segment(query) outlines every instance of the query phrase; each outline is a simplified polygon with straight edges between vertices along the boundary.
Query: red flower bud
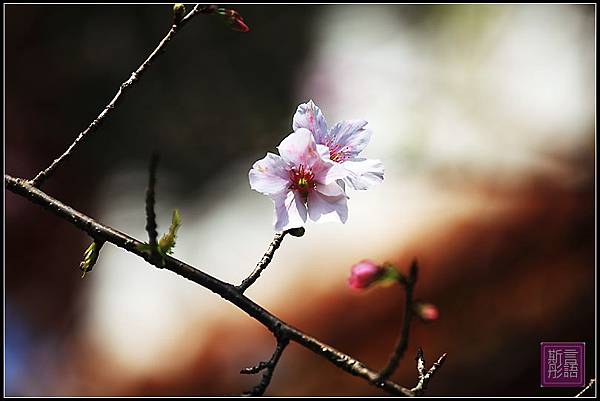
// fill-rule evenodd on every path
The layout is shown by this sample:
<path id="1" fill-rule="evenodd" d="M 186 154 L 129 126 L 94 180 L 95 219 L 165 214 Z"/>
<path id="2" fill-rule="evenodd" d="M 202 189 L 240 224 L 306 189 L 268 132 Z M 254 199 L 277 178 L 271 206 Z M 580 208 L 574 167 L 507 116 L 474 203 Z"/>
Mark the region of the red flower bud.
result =
<path id="1" fill-rule="evenodd" d="M 240 32 L 249 32 L 250 28 L 246 25 L 242 17 L 236 10 L 231 9 L 217 8 L 217 13 L 225 17 L 227 22 L 233 30 Z"/>
<path id="2" fill-rule="evenodd" d="M 250 28 L 245 24 L 242 18 L 238 16 L 237 18 L 233 18 L 230 23 L 232 29 L 239 32 L 249 32 Z"/>
<path id="3" fill-rule="evenodd" d="M 439 311 L 437 307 L 430 303 L 419 302 L 415 304 L 415 314 L 419 317 L 424 321 L 433 321 L 439 319 Z"/>
<path id="4" fill-rule="evenodd" d="M 352 266 L 351 270 L 351 274 L 348 281 L 349 285 L 352 289 L 359 290 L 367 288 L 383 276 L 385 272 L 384 268 L 369 260 L 364 260 Z"/>

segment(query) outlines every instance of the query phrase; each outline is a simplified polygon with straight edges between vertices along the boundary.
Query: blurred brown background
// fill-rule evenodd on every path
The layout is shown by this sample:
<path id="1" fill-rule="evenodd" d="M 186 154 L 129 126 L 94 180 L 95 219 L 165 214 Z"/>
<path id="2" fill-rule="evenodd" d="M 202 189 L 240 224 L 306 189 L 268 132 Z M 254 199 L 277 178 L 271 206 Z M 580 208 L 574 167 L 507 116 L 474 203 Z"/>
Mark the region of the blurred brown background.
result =
<path id="1" fill-rule="evenodd" d="M 421 345 L 429 364 L 445 351 L 449 360 L 431 383 L 428 396 L 573 396 L 579 389 L 539 388 L 539 342 L 583 341 L 587 344 L 586 378 L 595 377 L 595 7 L 570 5 L 436 5 L 318 6 L 247 5 L 236 7 L 252 30 L 246 34 L 231 31 L 218 17 L 199 15 L 180 34 L 104 124 L 44 186 L 45 191 L 86 214 L 141 239 L 145 238 L 143 201 L 147 166 L 152 149 L 160 150 L 158 197 L 159 230 L 167 228 L 171 209 L 178 207 L 184 219 L 175 256 L 224 280 L 237 283 L 253 269 L 272 237 L 272 203 L 248 188 L 247 169 L 289 133 L 295 106 L 311 98 L 321 107 L 330 125 L 342 119 L 365 118 L 374 132 L 368 154 L 386 165 L 386 181 L 372 191 L 350 194 L 348 224 L 308 224 L 306 237 L 286 239 L 270 268 L 246 294 L 285 320 L 375 368 L 383 366 L 398 337 L 404 296 L 396 287 L 376 289 L 357 295 L 345 285 L 350 266 L 362 258 L 396 262 L 404 269 L 416 256 L 422 269 L 415 296 L 437 304 L 442 315 L 437 322 L 413 324 L 407 355 L 393 379 L 409 387 L 417 383 L 413 355 Z M 77 266 L 90 238 L 61 220 L 5 190 L 5 394 L 23 396 L 61 395 L 120 396 L 238 395 L 261 379 L 237 374 L 240 369 L 270 357 L 274 340 L 260 325 L 213 294 L 170 273 L 157 270 L 107 244 L 94 271 L 82 280 Z M 52 161 L 95 116 L 168 31 L 171 5 L 121 6 L 5 5 L 5 172 L 29 179 Z M 298 396 L 383 395 L 379 391 L 293 343 L 283 356 L 266 395 Z"/>

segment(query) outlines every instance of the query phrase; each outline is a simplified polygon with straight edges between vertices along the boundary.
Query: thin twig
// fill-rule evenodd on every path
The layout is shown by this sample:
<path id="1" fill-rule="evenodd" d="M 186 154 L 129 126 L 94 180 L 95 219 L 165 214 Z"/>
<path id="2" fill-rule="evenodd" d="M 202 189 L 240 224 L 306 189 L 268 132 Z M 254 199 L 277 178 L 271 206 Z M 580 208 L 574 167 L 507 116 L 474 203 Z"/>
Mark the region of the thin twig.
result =
<path id="1" fill-rule="evenodd" d="M 410 325 L 413 315 L 413 292 L 415 284 L 417 280 L 418 270 L 418 265 L 416 259 L 411 263 L 410 272 L 408 278 L 403 281 L 405 293 L 405 306 L 403 322 L 400 337 L 396 346 L 386 366 L 380 371 L 380 379 L 383 380 L 388 379 L 398 367 L 399 362 L 403 356 L 407 348 L 410 329 Z"/>
<path id="2" fill-rule="evenodd" d="M 104 122 L 106 118 L 116 107 L 122 98 L 122 95 L 136 83 L 156 58 L 165 51 L 167 45 L 180 29 L 184 26 L 196 15 L 206 9 L 214 7 L 206 5 L 202 7 L 197 3 L 194 8 L 177 24 L 173 24 L 170 30 L 154 50 L 130 77 L 130 78 L 121 84 L 116 94 L 97 117 L 93 120 L 85 130 L 81 132 L 63 154 L 53 161 L 50 166 L 40 172 L 30 181 L 33 186 L 38 188 L 53 174 L 57 167 L 70 157 L 77 146 L 79 145 Z"/>
<path id="3" fill-rule="evenodd" d="M 596 381 L 596 379 L 594 378 L 589 381 L 587 386 L 580 391 L 575 397 L 579 397 L 589 389 L 593 387 Z"/>
<path id="4" fill-rule="evenodd" d="M 420 380 L 426 373 L 425 370 L 425 361 L 423 351 L 421 347 L 419 347 L 417 351 L 417 355 L 415 359 L 417 363 L 417 366 L 418 376 Z"/>
<path id="5" fill-rule="evenodd" d="M 443 364 L 448 354 L 444 353 L 432 366 L 424 375 L 421 375 L 421 371 L 419 368 L 419 381 L 417 385 L 410 390 L 416 395 L 420 395 L 426 390 L 430 380 L 436 372 Z M 425 362 L 422 350 L 418 349 L 420 350 L 420 358 L 422 361 L 423 367 L 425 366 Z"/>
<path id="6" fill-rule="evenodd" d="M 242 293 L 256 281 L 259 277 L 264 269 L 266 269 L 272 260 L 273 256 L 275 252 L 280 246 L 283 240 L 287 233 L 286 231 L 280 233 L 276 233 L 274 237 L 267 250 L 261 259 L 257 264 L 253 272 L 237 286 L 238 290 Z"/>
<path id="7" fill-rule="evenodd" d="M 274 334 L 282 335 L 322 357 L 337 367 L 352 375 L 360 378 L 390 394 L 401 396 L 415 396 L 413 391 L 389 380 L 379 380 L 379 374 L 371 369 L 361 362 L 287 324 L 245 296 L 233 285 L 222 281 L 183 262 L 170 256 L 166 256 L 164 268 L 171 271 L 208 289 L 235 305 L 263 325 Z M 109 242 L 121 248 L 142 258 L 152 265 L 158 267 L 160 262 L 152 259 L 149 254 L 143 251 L 143 243 L 119 231 L 104 225 L 53 198 L 32 185 L 29 181 L 5 175 L 5 183 L 8 190 L 37 204 L 95 238 Z"/>
<path id="8" fill-rule="evenodd" d="M 156 153 L 153 153 L 150 161 L 148 186 L 146 190 L 146 200 L 145 204 L 146 208 L 146 230 L 148 234 L 151 257 L 155 260 L 159 260 L 157 237 L 158 236 L 157 229 L 156 216 L 154 208 L 155 204 L 155 195 L 156 173 L 158 161 L 158 157 Z"/>
<path id="9" fill-rule="evenodd" d="M 258 365 L 243 369 L 239 372 L 242 374 L 255 374 L 265 369 L 265 371 L 259 384 L 243 394 L 245 396 L 259 396 L 263 395 L 270 382 L 277 364 L 286 347 L 289 343 L 289 340 L 285 337 L 278 336 L 277 341 L 276 348 L 269 361 L 265 362 L 261 361 Z"/>

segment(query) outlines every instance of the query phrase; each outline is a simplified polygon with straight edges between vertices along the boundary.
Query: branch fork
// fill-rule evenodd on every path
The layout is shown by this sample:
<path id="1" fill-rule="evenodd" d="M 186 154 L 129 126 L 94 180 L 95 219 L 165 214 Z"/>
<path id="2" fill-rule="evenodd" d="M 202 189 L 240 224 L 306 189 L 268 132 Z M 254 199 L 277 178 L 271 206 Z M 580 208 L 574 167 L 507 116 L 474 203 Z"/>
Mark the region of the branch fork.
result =
<path id="1" fill-rule="evenodd" d="M 259 384 L 243 394 L 245 396 L 259 396 L 263 395 L 271 380 L 277 364 L 283 352 L 289 343 L 289 339 L 283 333 L 275 336 L 277 341 L 275 350 L 269 361 L 262 361 L 257 365 L 245 368 L 240 371 L 240 374 L 256 374 L 264 370 L 265 371 Z"/>

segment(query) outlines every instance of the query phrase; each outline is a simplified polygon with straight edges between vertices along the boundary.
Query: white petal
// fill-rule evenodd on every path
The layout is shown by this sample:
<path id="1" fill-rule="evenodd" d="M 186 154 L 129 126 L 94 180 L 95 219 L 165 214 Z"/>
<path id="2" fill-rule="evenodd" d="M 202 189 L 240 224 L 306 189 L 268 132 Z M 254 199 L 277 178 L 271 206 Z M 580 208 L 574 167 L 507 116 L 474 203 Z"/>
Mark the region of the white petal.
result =
<path id="1" fill-rule="evenodd" d="M 279 156 L 271 153 L 267 153 L 266 157 L 254 163 L 253 167 L 249 172 L 249 180 L 251 188 L 261 193 L 268 195 L 274 194 L 282 191 L 289 186 L 289 177 L 287 171 L 287 163 Z"/>
<path id="2" fill-rule="evenodd" d="M 340 191 L 336 190 L 329 186 L 321 186 L 317 185 L 317 190 L 311 191 L 308 196 L 308 214 L 312 221 L 319 222 L 339 222 L 346 223 L 348 215 L 347 199 L 340 187 L 336 184 L 329 184 L 336 186 Z M 329 196 L 319 191 L 321 190 L 328 193 L 338 193 L 334 196 Z"/>
<path id="3" fill-rule="evenodd" d="M 370 130 L 366 129 L 367 122 L 363 120 L 347 120 L 339 122 L 332 128 L 328 134 L 327 139 L 332 145 L 336 145 L 346 153 L 354 157 L 358 155 L 369 143 L 371 136 Z"/>
<path id="4" fill-rule="evenodd" d="M 272 198 L 275 206 L 275 214 L 274 225 L 276 231 L 284 231 L 293 228 L 298 228 L 304 226 L 307 218 L 307 209 L 302 195 L 293 191 L 287 191 L 276 195 Z"/>
<path id="5" fill-rule="evenodd" d="M 334 197 L 345 196 L 345 193 L 342 187 L 336 182 L 328 185 L 318 184 L 316 186 L 316 190 L 322 194 L 323 195 L 325 195 L 329 197 Z"/>
<path id="6" fill-rule="evenodd" d="M 310 131 L 304 128 L 300 128 L 286 137 L 280 144 L 278 147 L 279 152 L 283 159 L 296 166 L 303 165 L 306 167 L 312 167 L 313 164 L 321 158 L 317 148 L 316 143 Z"/>
<path id="7" fill-rule="evenodd" d="M 300 104 L 297 109 L 296 113 L 294 114 L 292 127 L 294 131 L 298 130 L 300 128 L 308 129 L 314 136 L 315 139 L 319 144 L 327 133 L 327 126 L 326 121 L 320 109 L 316 106 L 311 99 L 308 103 Z"/>
<path id="8" fill-rule="evenodd" d="M 357 190 L 365 190 L 383 181 L 384 177 L 384 168 L 383 164 L 380 160 L 372 159 L 356 158 L 346 161 L 341 164 L 350 174 L 345 179 L 351 187 Z"/>
<path id="9" fill-rule="evenodd" d="M 330 151 L 328 147 L 324 145 L 320 144 L 317 143 L 317 151 L 320 157 L 325 160 L 330 160 Z"/>
<path id="10" fill-rule="evenodd" d="M 315 181 L 320 184 L 328 185 L 338 180 L 346 178 L 351 172 L 347 171 L 341 164 L 333 162 L 325 161 L 321 161 L 317 163 L 316 162 L 312 170 L 315 175 Z"/>
<path id="11" fill-rule="evenodd" d="M 345 186 L 345 181 L 341 179 L 337 180 L 336 181 L 336 182 L 340 187 L 345 194 L 346 189 Z M 346 196 L 348 199 L 350 198 L 346 195 Z"/>

